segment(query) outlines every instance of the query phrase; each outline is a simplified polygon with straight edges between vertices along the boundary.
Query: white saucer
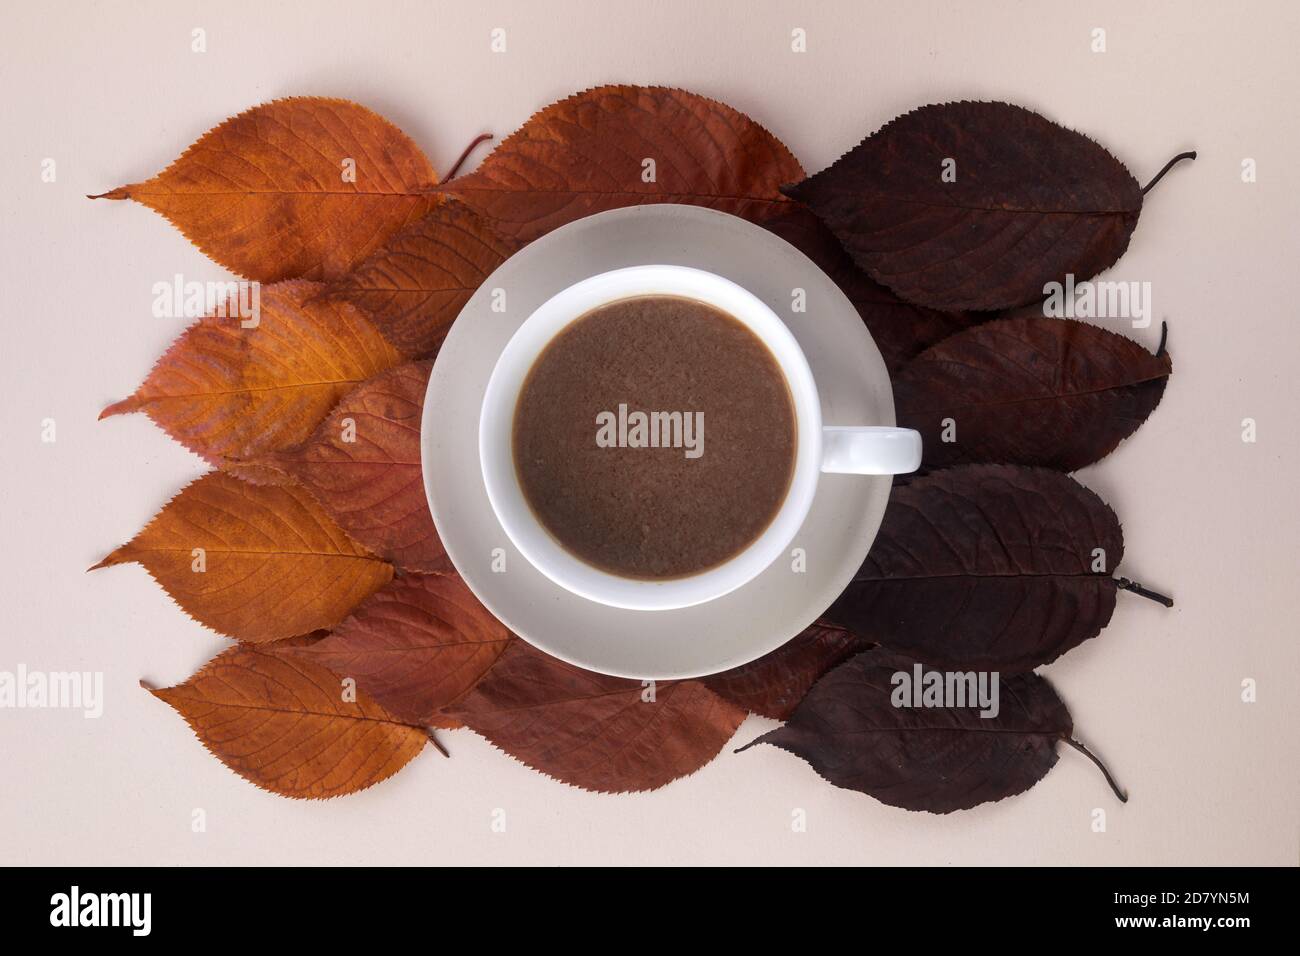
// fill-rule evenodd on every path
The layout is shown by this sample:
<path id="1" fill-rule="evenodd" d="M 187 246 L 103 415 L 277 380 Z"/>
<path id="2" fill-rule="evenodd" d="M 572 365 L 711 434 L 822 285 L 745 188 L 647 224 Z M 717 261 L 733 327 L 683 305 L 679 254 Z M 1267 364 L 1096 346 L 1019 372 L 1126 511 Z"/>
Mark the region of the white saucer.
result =
<path id="1" fill-rule="evenodd" d="M 797 249 L 764 229 L 733 216 L 694 206 L 666 204 L 630 207 L 601 213 L 565 226 L 531 243 L 503 264 L 485 281 L 459 314 L 437 357 L 426 394 L 421 435 L 424 482 L 435 524 L 452 562 L 476 596 L 516 634 L 547 653 L 583 668 L 620 677 L 661 680 L 702 676 L 743 664 L 774 650 L 811 624 L 843 590 L 867 554 L 885 509 L 892 481 L 889 476 L 823 475 L 810 512 L 790 549 L 803 549 L 806 571 L 795 572 L 790 552 L 740 589 L 712 602 L 678 610 L 639 611 L 614 608 L 586 600 L 549 581 L 514 548 L 490 508 L 478 460 L 478 423 L 483 394 L 497 358 L 519 325 L 551 295 L 591 275 L 627 266 L 650 264 L 690 265 L 726 277 L 754 293 L 780 316 L 797 338 L 815 374 L 826 425 L 895 425 L 891 385 L 882 357 L 856 311 L 836 285 Z M 806 290 L 806 312 L 791 311 L 794 289 Z M 491 310 L 496 289 L 504 291 L 506 312 Z"/>

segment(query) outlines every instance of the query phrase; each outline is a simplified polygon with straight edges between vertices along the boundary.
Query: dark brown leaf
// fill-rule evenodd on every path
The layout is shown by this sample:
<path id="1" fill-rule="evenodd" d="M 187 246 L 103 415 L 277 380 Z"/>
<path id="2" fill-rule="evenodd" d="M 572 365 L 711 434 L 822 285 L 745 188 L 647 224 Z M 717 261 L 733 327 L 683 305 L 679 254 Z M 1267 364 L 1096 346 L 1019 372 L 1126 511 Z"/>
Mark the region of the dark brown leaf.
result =
<path id="1" fill-rule="evenodd" d="M 1023 793 L 1040 780 L 1057 763 L 1057 743 L 1071 739 L 1072 717 L 1049 683 L 1034 673 L 1000 677 L 997 716 L 982 717 L 980 707 L 895 706 L 896 674 L 914 675 L 913 662 L 880 650 L 862 652 L 839 666 L 817 682 L 786 725 L 765 734 L 750 744 L 769 743 L 805 759 L 829 783 L 867 794 L 891 806 L 942 814 Z"/>
<path id="2" fill-rule="evenodd" d="M 338 676 L 354 678 L 357 687 L 400 718 L 426 726 L 437 720 L 436 712 L 461 697 L 489 670 L 511 640 L 510 632 L 481 605 L 457 574 L 439 575 L 412 575 L 397 579 L 367 599 L 325 639 L 291 653 L 322 665 Z"/>
<path id="3" fill-rule="evenodd" d="M 896 375 L 917 354 L 950 335 L 984 320 L 988 316 L 982 313 L 942 312 L 905 302 L 889 289 L 873 280 L 857 266 L 825 224 L 800 202 L 767 206 L 754 220 L 799 249 L 836 283 L 858 312 L 881 352 L 891 376 Z"/>
<path id="4" fill-rule="evenodd" d="M 709 687 L 724 698 L 761 716 L 786 721 L 812 685 L 828 670 L 848 657 L 872 645 L 844 628 L 819 622 L 812 625 L 778 649 L 752 662 L 703 679 Z"/>
<path id="5" fill-rule="evenodd" d="M 386 243 L 350 273 L 329 285 L 324 297 L 353 304 L 371 316 L 376 326 L 389 342 L 408 356 L 421 357 L 434 355 L 465 303 L 491 272 L 519 248 L 519 244 L 496 235 L 493 229 L 461 202 L 448 201 L 388 239 Z"/>
<path id="6" fill-rule="evenodd" d="M 1142 188 L 1124 166 L 1094 141 L 1023 108 L 1003 103 L 961 102 L 925 106 L 895 119 L 823 171 L 783 191 L 808 205 L 828 224 L 861 267 L 908 301 L 942 310 L 988 310 L 1021 306 L 1043 296 L 1045 284 L 1073 274 L 1077 280 L 1087 279 L 1114 263 L 1125 251 L 1142 207 Z M 955 181 L 943 181 L 946 160 L 955 161 Z"/>
<path id="7" fill-rule="evenodd" d="M 699 681 L 641 682 L 592 673 L 560 661 L 516 640 L 472 691 L 446 711 L 523 763 L 559 780 L 591 791 L 609 792 L 652 790 L 696 771 L 713 759 L 745 718 L 745 710 L 725 701 Z"/>
<path id="8" fill-rule="evenodd" d="M 1036 465 L 1070 472 L 1100 460 L 1137 429 L 1159 402 L 1172 369 L 1168 353 L 1154 355 L 1124 336 L 1078 321 L 1037 316 L 994 321 L 951 336 L 914 359 L 896 380 L 894 388 L 899 424 L 922 432 L 925 465 L 934 468 L 966 462 L 995 462 Z M 951 419 L 953 441 L 943 441 L 946 420 Z"/>
<path id="9" fill-rule="evenodd" d="M 1047 470 L 971 464 L 938 472 L 895 489 L 868 557 L 854 579 L 824 617 L 897 652 L 936 665 L 1027 672 L 1101 632 L 1114 610 L 1117 586 L 1110 575 L 1123 559 L 1123 535 L 1113 511 L 1095 494 L 1066 475 Z"/>

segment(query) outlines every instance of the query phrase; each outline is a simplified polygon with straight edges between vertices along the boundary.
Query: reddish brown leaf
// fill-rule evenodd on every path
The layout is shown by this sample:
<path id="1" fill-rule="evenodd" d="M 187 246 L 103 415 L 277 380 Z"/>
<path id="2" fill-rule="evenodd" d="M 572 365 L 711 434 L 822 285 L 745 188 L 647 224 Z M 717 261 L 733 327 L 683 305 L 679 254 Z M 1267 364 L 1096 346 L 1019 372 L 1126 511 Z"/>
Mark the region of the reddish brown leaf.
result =
<path id="1" fill-rule="evenodd" d="M 1074 728 L 1068 711 L 1049 683 L 1034 673 L 1000 678 L 997 716 L 981 716 L 981 707 L 916 707 L 897 704 L 898 674 L 915 675 L 913 662 L 880 650 L 860 653 L 819 680 L 786 725 L 764 734 L 751 744 L 768 743 L 801 757 L 833 785 L 866 793 L 891 806 L 942 814 L 997 800 L 1028 790 L 1056 764 L 1059 741 L 1084 749 L 1070 738 Z"/>
<path id="2" fill-rule="evenodd" d="M 923 434 L 924 463 L 932 468 L 967 462 L 998 462 L 1045 466 L 1071 472 L 1101 459 L 1138 428 L 1160 401 L 1172 368 L 1168 353 L 1154 355 L 1126 337 L 1082 322 L 1039 316 L 999 320 L 956 334 L 918 356 L 894 382 L 899 424 L 919 430 Z M 951 420 L 953 441 L 944 441 L 945 420 Z"/>
<path id="3" fill-rule="evenodd" d="M 100 417 L 143 410 L 172 437 L 213 464 L 252 481 L 277 481 L 282 475 L 252 460 L 307 440 L 332 406 L 352 388 L 402 359 L 358 310 L 348 304 L 318 301 L 319 286 L 309 282 L 289 281 L 263 288 L 257 325 L 244 329 L 239 315 L 210 315 L 193 324 L 159 360 L 133 396 L 105 408 Z"/>
<path id="4" fill-rule="evenodd" d="M 743 720 L 746 712 L 716 695 L 701 682 L 693 680 L 652 684 L 595 674 L 561 662 L 518 640 L 512 643 L 484 679 L 447 712 L 525 764 L 559 780 L 589 790 L 608 792 L 652 790 L 700 769 L 718 753 Z"/>
<path id="5" fill-rule="evenodd" d="M 206 626 L 242 641 L 258 643 L 288 638 L 337 624 L 353 608 L 392 577 L 392 567 L 349 540 L 305 490 L 295 487 L 255 486 L 220 473 L 207 474 L 186 487 L 131 541 L 109 554 L 96 568 L 131 562 L 140 562 L 184 611 Z"/>
<path id="6" fill-rule="evenodd" d="M 164 689 L 146 688 L 181 714 L 207 749 L 229 768 L 261 788 L 289 797 L 316 799 L 343 795 L 364 789 L 396 773 L 420 751 L 429 737 L 423 728 L 407 725 L 359 691 L 353 701 L 346 700 L 340 680 L 319 664 L 241 645 L 225 650 L 184 683 Z"/>
<path id="7" fill-rule="evenodd" d="M 196 141 L 177 161 L 150 180 L 115 189 L 98 198 L 137 200 L 162 214 L 216 262 L 247 278 L 270 282 L 291 278 L 327 279 L 343 275 L 377 249 L 389 235 L 432 210 L 442 199 L 433 190 L 439 180 L 419 148 L 395 126 L 364 107 L 346 100 L 295 96 L 260 105 L 223 122 Z"/>
<path id="8" fill-rule="evenodd" d="M 370 315 L 386 339 L 408 356 L 429 356 L 436 352 L 455 318 L 477 288 L 520 245 L 502 237 L 464 204 L 449 200 L 423 218 L 391 236 L 386 243 L 349 274 L 330 284 L 325 295 L 333 300 L 351 303 Z"/>
<path id="9" fill-rule="evenodd" d="M 365 601 L 324 640 L 294 652 L 326 667 L 336 675 L 355 679 L 358 688 L 403 719 L 426 726 L 437 719 L 436 712 L 457 700 L 479 681 L 511 641 L 510 632 L 481 605 L 458 575 L 411 575 L 395 580 Z"/>
<path id="10" fill-rule="evenodd" d="M 819 622 L 812 625 L 778 649 L 748 664 L 705 678 L 704 683 L 724 698 L 759 715 L 786 721 L 813 684 L 828 670 L 854 654 L 872 646 L 871 642 L 861 639 L 844 628 Z"/>
<path id="11" fill-rule="evenodd" d="M 940 471 L 895 489 L 868 557 L 846 590 L 824 617 L 907 656 L 938 666 L 1024 671 L 1049 661 L 1100 632 L 1114 612 L 1117 584 L 1110 576 L 1123 558 L 1123 537 L 1115 514 L 1096 495 L 1066 475 L 1042 469 L 973 465 Z"/>
<path id="12" fill-rule="evenodd" d="M 430 515 L 422 479 L 420 437 L 421 415 L 431 364 L 426 361 L 400 366 L 382 374 L 347 394 L 304 445 L 277 455 L 266 462 L 299 480 L 351 537 L 381 557 L 405 569 L 426 572 L 453 570 Z"/>
<path id="13" fill-rule="evenodd" d="M 874 281 L 856 265 L 829 229 L 802 203 L 773 204 L 757 222 L 799 249 L 836 283 L 861 316 L 881 352 L 891 376 L 897 374 L 917 354 L 954 333 L 983 321 L 987 316 L 981 313 L 943 312 L 907 303 L 887 288 Z"/>
<path id="14" fill-rule="evenodd" d="M 451 181 L 443 189 L 469 204 L 508 236 L 527 242 L 564 224 L 604 210 L 647 203 L 686 203 L 706 206 L 747 218 L 757 218 L 766 205 L 783 202 L 778 186 L 804 177 L 798 161 L 776 137 L 752 120 L 722 103 L 681 90 L 661 87 L 603 86 L 576 94 L 541 110 L 492 152 L 475 172 Z M 652 180 L 646 160 L 654 161 Z"/>
<path id="15" fill-rule="evenodd" d="M 1002 103 L 962 102 L 925 106 L 895 119 L 820 173 L 784 191 L 807 204 L 828 224 L 860 266 L 907 301 L 937 309 L 988 310 L 1020 306 L 1043 296 L 1045 283 L 1063 280 L 1067 272 L 1085 280 L 1114 263 L 1126 249 L 1142 206 L 1142 190 L 1124 166 L 1095 142 L 1023 108 Z M 955 162 L 955 180 L 944 181 L 945 163 Z"/>

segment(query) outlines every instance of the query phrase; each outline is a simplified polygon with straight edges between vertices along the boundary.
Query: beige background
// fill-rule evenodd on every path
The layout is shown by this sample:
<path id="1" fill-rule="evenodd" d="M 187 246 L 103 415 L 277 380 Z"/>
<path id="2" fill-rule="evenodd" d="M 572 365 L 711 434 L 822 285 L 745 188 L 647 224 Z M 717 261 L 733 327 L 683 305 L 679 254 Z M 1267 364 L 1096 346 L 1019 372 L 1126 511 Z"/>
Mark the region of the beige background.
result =
<path id="1" fill-rule="evenodd" d="M 671 2 L 491 3 L 6 3 L 0 65 L 4 304 L 0 417 L 4 442 L 0 669 L 103 670 L 107 700 L 101 720 L 66 711 L 0 710 L 0 863 L 820 863 L 1296 863 L 1300 858 L 1300 670 L 1297 495 L 1295 266 L 1300 203 L 1292 170 L 1300 155 L 1296 116 L 1298 7 L 1290 2 L 1214 4 Z M 902 110 L 951 98 L 1006 98 L 1100 138 L 1143 182 L 1177 151 L 1197 147 L 1202 158 L 1177 170 L 1151 194 L 1130 250 L 1111 277 L 1153 282 L 1157 317 L 1169 319 L 1176 372 L 1163 403 L 1137 438 L 1080 477 L 1118 510 L 1128 546 L 1122 572 L 1177 595 L 1174 611 L 1125 595 L 1105 634 L 1046 669 L 1072 709 L 1079 735 L 1104 755 L 1133 798 L 1120 807 L 1091 766 L 1070 750 L 1043 782 L 1021 797 L 942 818 L 904 812 L 826 785 L 800 760 L 770 748 L 723 756 L 703 771 L 653 794 L 609 798 L 580 792 L 526 770 L 465 730 L 446 737 L 452 761 L 428 750 L 396 778 L 363 794 L 322 804 L 282 800 L 257 791 L 203 751 L 181 720 L 136 684 L 179 682 L 224 644 L 184 616 L 137 566 L 84 575 L 84 569 L 133 533 L 202 466 L 140 415 L 96 423 L 99 408 L 130 391 L 184 322 L 151 318 L 151 285 L 176 273 L 204 281 L 224 274 L 146 208 L 81 198 L 153 174 L 210 126 L 250 105 L 290 93 L 351 97 L 391 117 L 444 169 L 477 132 L 508 133 L 541 105 L 605 81 L 675 84 L 722 99 L 768 126 L 814 171 Z M 508 53 L 490 53 L 489 30 L 507 28 Z M 789 52 L 792 28 L 807 29 L 808 53 Z M 1090 30 L 1105 27 L 1109 51 L 1090 53 Z M 1242 158 L 1258 160 L 1258 183 L 1240 182 Z M 1258 443 L 1240 441 L 1242 418 L 1258 420 Z M 190 30 L 206 28 L 208 52 L 191 53 Z M 1258 703 L 1239 701 L 1245 677 L 1258 680 Z M 744 743 L 769 725 L 751 717 L 736 739 Z M 57 419 L 57 443 L 39 441 L 45 417 Z M 57 160 L 57 183 L 40 182 L 40 162 Z M 1093 807 L 1108 811 L 1107 832 L 1090 831 Z M 192 809 L 207 811 L 207 833 L 190 832 Z M 807 833 L 791 832 L 793 809 L 807 811 Z M 490 831 L 494 809 L 506 810 L 507 832 Z M 1157 327 L 1133 333 L 1154 347 Z"/>

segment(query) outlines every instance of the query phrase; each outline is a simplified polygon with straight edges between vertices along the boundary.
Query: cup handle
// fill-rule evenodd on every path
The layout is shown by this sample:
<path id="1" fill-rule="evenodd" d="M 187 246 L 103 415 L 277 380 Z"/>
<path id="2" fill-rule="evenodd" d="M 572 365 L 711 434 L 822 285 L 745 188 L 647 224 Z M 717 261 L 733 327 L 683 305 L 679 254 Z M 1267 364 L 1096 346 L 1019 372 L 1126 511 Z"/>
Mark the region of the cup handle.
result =
<path id="1" fill-rule="evenodd" d="M 921 464 L 922 446 L 920 433 L 912 429 L 883 426 L 824 426 L 822 472 L 829 473 L 871 475 L 889 475 L 914 472 Z"/>

